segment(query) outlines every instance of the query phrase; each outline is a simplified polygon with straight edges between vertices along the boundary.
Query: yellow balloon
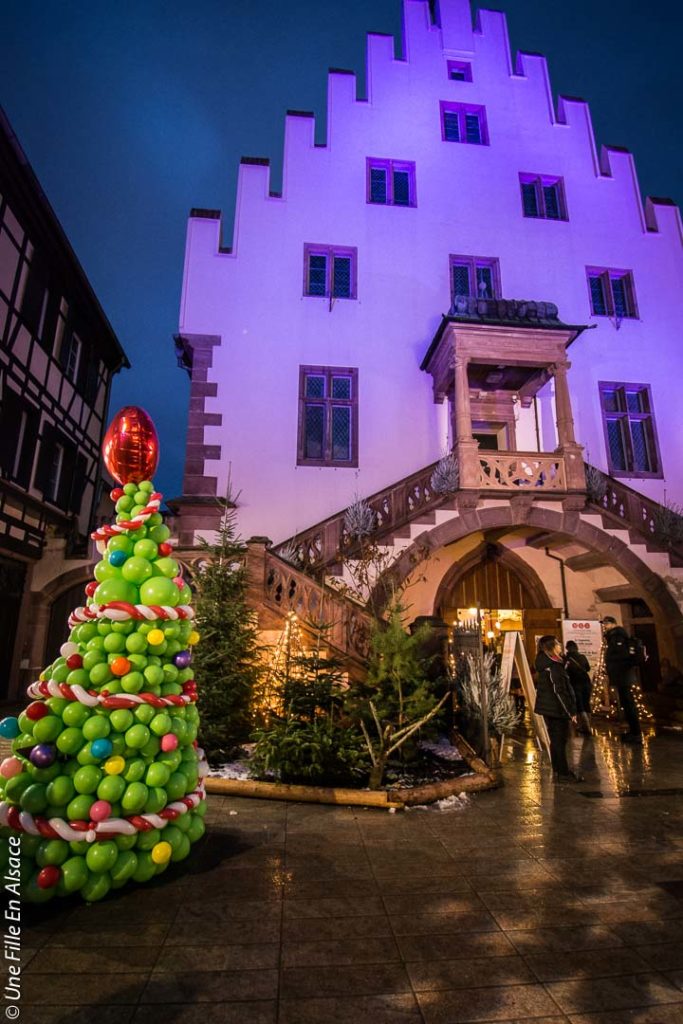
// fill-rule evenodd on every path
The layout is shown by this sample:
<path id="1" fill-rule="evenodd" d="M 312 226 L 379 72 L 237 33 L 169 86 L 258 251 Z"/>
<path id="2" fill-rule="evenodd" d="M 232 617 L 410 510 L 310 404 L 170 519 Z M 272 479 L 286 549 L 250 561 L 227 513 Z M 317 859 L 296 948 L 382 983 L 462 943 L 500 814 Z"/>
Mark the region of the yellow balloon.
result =
<path id="1" fill-rule="evenodd" d="M 103 767 L 106 774 L 113 775 L 118 775 L 124 771 L 126 763 L 123 757 L 117 755 L 109 758 L 104 762 Z"/>
<path id="2" fill-rule="evenodd" d="M 163 643 L 165 639 L 165 636 L 162 630 L 158 629 L 152 629 L 147 635 L 147 640 L 149 644 L 153 646 L 157 646 Z"/>
<path id="3" fill-rule="evenodd" d="M 193 630 L 190 634 L 187 643 L 191 646 L 196 645 L 200 641 L 200 637 L 199 633 Z"/>
<path id="4" fill-rule="evenodd" d="M 172 852 L 172 848 L 170 843 L 163 841 L 161 841 L 152 848 L 151 857 L 155 864 L 160 865 L 166 863 L 170 859 Z"/>

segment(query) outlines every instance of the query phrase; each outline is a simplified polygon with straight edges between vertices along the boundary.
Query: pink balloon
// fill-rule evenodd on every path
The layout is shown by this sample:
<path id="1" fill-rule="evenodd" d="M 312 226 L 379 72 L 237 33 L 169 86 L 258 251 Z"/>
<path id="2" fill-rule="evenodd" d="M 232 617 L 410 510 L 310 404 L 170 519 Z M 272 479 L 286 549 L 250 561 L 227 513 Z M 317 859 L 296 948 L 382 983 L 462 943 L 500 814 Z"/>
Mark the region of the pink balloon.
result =
<path id="1" fill-rule="evenodd" d="M 178 576 L 174 578 L 173 579 L 173 583 L 181 590 L 184 585 L 184 580 L 182 576 Z"/>
<path id="2" fill-rule="evenodd" d="M 91 820 L 95 822 L 100 822 L 105 820 L 111 816 L 111 804 L 107 801 L 103 800 L 99 800 L 92 804 L 89 814 Z"/>
<path id="3" fill-rule="evenodd" d="M 0 765 L 0 775 L 9 779 L 21 773 L 23 769 L 22 761 L 15 757 L 10 757 L 5 759 L 4 759 Z"/>
<path id="4" fill-rule="evenodd" d="M 174 750 L 178 747 L 178 737 L 172 733 L 166 733 L 161 739 L 161 749 L 165 752 L 170 752 Z"/>

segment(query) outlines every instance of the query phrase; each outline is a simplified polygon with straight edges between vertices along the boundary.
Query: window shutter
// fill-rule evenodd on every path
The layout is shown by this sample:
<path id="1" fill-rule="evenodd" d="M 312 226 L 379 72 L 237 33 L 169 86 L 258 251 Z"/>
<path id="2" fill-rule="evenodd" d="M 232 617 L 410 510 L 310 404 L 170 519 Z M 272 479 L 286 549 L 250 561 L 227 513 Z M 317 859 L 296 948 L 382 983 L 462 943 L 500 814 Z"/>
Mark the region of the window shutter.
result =
<path id="1" fill-rule="evenodd" d="M 478 144 L 482 144 L 482 137 L 480 117 L 478 113 L 465 113 L 465 127 L 466 133 L 465 135 L 467 143 Z"/>
<path id="2" fill-rule="evenodd" d="M 460 142 L 460 134 L 459 115 L 457 110 L 443 110 L 443 120 L 444 138 L 448 141 Z"/>
<path id="3" fill-rule="evenodd" d="M 77 453 L 75 461 L 75 469 L 73 475 L 68 507 L 68 511 L 75 513 L 79 513 L 82 500 L 87 480 L 87 458 L 81 453 Z"/>
<path id="4" fill-rule="evenodd" d="M 544 202 L 545 208 L 545 216 L 549 219 L 561 219 L 561 214 L 559 196 L 559 186 L 556 184 L 543 187 Z"/>
<path id="5" fill-rule="evenodd" d="M 34 334 L 38 334 L 46 289 L 46 269 L 38 255 L 34 254 L 28 272 L 27 280 L 21 307 L 21 313 Z"/>
<path id="6" fill-rule="evenodd" d="M 539 217 L 538 197 L 535 183 L 531 182 L 522 182 L 521 186 L 524 216 L 529 217 Z"/>
<path id="7" fill-rule="evenodd" d="M 332 294 L 336 297 L 349 298 L 351 295 L 351 261 L 350 257 L 334 256 L 333 263 L 333 289 Z"/>
<path id="8" fill-rule="evenodd" d="M 374 203 L 383 204 L 387 204 L 387 174 L 386 169 L 378 167 L 371 167 L 370 172 L 370 201 Z"/>
<path id="9" fill-rule="evenodd" d="M 99 380 L 99 359 L 96 353 L 91 352 L 88 359 L 82 359 L 82 363 L 87 366 L 83 390 L 86 403 L 90 405 L 94 405 L 97 395 Z"/>
<path id="10" fill-rule="evenodd" d="M 35 407 L 25 404 L 24 409 L 26 416 L 25 424 L 19 461 L 17 466 L 16 481 L 21 487 L 29 488 L 31 480 L 31 473 L 33 466 L 36 448 L 40 418 L 40 413 Z"/>
<path id="11" fill-rule="evenodd" d="M 63 449 L 62 461 L 55 503 L 63 510 L 70 510 L 70 505 L 72 490 L 74 486 L 74 480 L 76 467 L 77 453 L 75 448 L 60 438 Z"/>
<path id="12" fill-rule="evenodd" d="M 16 452 L 20 433 L 22 414 L 22 403 L 20 397 L 13 391 L 6 386 L 2 396 L 2 403 L 0 407 L 0 466 L 3 476 L 10 476 L 14 467 Z"/>
<path id="13" fill-rule="evenodd" d="M 44 424 L 42 428 L 42 436 L 39 444 L 38 459 L 35 474 L 35 486 L 44 493 L 47 491 L 54 452 L 54 448 L 57 441 L 56 430 L 49 424 Z"/>

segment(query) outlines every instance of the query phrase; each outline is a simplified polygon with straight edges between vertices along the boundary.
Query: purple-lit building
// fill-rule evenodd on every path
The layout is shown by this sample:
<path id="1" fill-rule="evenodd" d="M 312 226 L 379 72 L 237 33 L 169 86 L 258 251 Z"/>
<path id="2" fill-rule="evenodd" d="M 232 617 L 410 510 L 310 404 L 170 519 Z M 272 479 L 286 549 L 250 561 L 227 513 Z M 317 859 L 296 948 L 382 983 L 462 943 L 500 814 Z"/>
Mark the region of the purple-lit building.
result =
<path id="1" fill-rule="evenodd" d="M 368 36 L 367 98 L 358 99 L 355 74 L 334 68 L 329 74 L 326 143 L 316 144 L 313 116 L 295 110 L 287 114 L 282 191 L 273 192 L 268 161 L 245 157 L 241 163 L 232 243 L 222 237 L 220 211 L 194 209 L 189 220 L 177 346 L 192 383 L 184 493 L 179 505 L 183 544 L 190 546 L 215 525 L 215 497 L 237 490 L 241 532 L 273 541 L 264 556 L 264 607 L 275 613 L 294 606 L 311 571 L 321 581 L 340 573 L 339 549 L 345 545 L 343 511 L 357 495 L 371 500 L 383 545 L 397 554 L 404 575 L 413 574 L 411 616 L 437 614 L 452 622 L 478 600 L 492 613 L 487 625 L 523 628 L 530 648 L 539 633 L 558 630 L 558 618 L 593 619 L 612 613 L 643 637 L 651 651 L 649 686 L 656 684 L 657 656 L 681 657 L 683 574 L 675 548 L 679 522 L 662 503 L 682 500 L 683 423 L 674 397 L 682 367 L 679 324 L 683 258 L 680 211 L 666 199 L 641 199 L 632 154 L 596 143 L 586 101 L 552 95 L 545 58 L 535 53 L 510 54 L 505 16 L 481 10 L 473 26 L 468 0 L 440 0 L 433 18 L 426 0 L 405 0 L 401 57 L 391 36 Z M 452 449 L 460 472 L 455 494 L 435 491 L 434 464 Z"/>

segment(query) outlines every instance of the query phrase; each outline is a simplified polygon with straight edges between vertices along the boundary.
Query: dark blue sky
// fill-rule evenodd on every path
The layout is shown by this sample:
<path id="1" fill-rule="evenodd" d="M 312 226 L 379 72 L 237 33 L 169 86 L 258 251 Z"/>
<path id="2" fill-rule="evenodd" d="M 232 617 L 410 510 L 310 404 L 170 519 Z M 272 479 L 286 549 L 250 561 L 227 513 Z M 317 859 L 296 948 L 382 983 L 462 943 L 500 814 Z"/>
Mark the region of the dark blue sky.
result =
<path id="1" fill-rule="evenodd" d="M 268 0 L 3 0 L 0 18 L 0 100 L 133 365 L 115 383 L 111 412 L 126 403 L 142 404 L 153 416 L 161 437 L 162 457 L 157 482 L 169 497 L 180 493 L 188 391 L 188 379 L 175 365 L 172 336 L 176 330 L 187 214 L 192 206 L 223 209 L 225 234 L 230 238 L 237 169 L 240 155 L 270 156 L 278 179 L 286 108 L 315 110 L 319 139 L 323 139 L 327 66 L 353 68 L 364 82 L 365 31 L 399 33 L 400 0 L 294 0 Z M 549 60 L 553 91 L 589 99 L 598 142 L 622 145 L 635 151 L 642 192 L 683 201 L 683 145 L 673 98 L 683 95 L 683 62 L 680 55 L 683 5 L 632 0 L 497 0 L 491 5 L 508 12 L 512 48 L 544 52 Z"/>

